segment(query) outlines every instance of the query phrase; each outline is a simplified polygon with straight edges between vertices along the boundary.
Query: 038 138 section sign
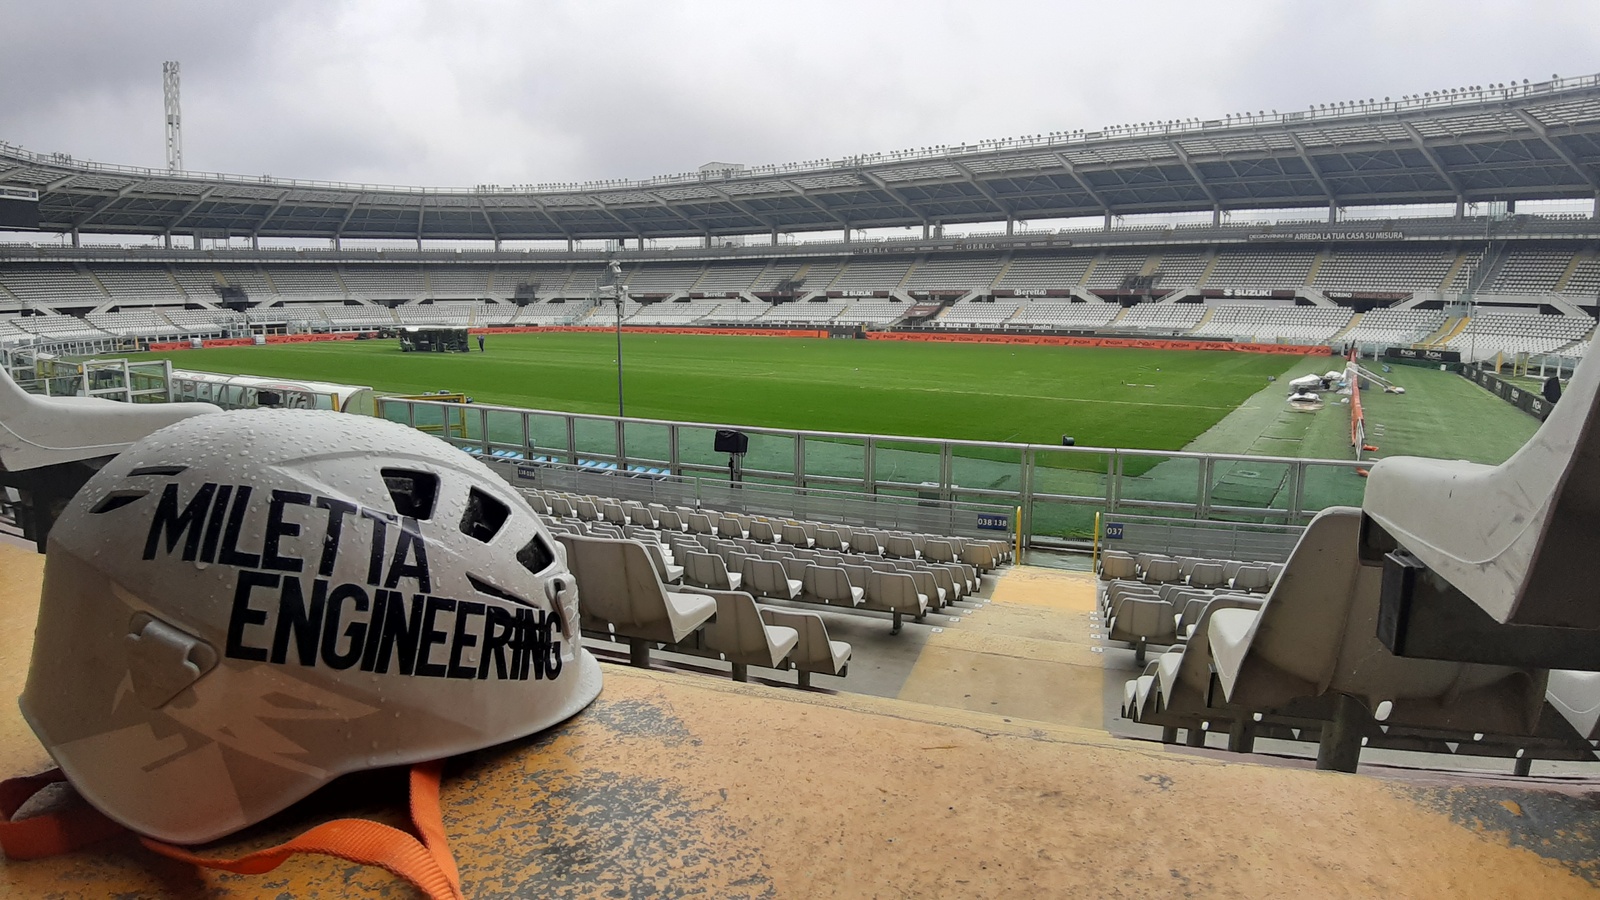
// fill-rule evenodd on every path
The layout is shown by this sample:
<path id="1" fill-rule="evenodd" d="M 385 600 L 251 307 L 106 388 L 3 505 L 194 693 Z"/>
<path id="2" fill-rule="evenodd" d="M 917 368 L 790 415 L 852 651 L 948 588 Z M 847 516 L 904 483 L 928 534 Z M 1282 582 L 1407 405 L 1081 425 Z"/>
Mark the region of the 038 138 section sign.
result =
<path id="1" fill-rule="evenodd" d="M 1010 531 L 1009 516 L 1002 514 L 990 514 L 978 513 L 976 519 L 976 527 L 985 530 Z"/>

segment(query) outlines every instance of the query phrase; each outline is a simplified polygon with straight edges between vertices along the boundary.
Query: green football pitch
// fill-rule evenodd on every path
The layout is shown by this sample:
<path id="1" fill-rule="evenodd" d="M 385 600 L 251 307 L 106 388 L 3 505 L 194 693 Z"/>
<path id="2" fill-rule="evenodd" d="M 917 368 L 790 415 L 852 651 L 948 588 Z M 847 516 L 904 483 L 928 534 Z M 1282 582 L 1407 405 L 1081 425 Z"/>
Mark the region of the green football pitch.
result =
<path id="1" fill-rule="evenodd" d="M 1235 353 L 719 336 L 623 334 L 625 412 L 636 417 L 831 431 L 1056 444 L 1067 434 L 1084 446 L 1180 449 L 1294 365 L 1299 357 Z M 181 351 L 165 354 L 178 368 L 361 384 L 389 393 L 462 392 L 481 403 L 599 414 L 617 412 L 616 341 L 610 333 L 489 334 L 486 354 L 401 353 L 393 340 L 296 344 Z"/>
<path id="2" fill-rule="evenodd" d="M 1341 368 L 1343 361 L 1324 355 L 1292 356 L 1215 352 L 624 333 L 625 408 L 629 417 L 823 431 L 1058 445 L 1067 434 L 1081 447 L 1178 450 L 1320 459 L 1351 459 L 1348 408 L 1333 394 L 1317 413 L 1295 412 L 1285 401 L 1289 377 Z M 461 392 L 487 404 L 608 415 L 616 414 L 616 338 L 601 333 L 489 334 L 486 354 L 400 353 L 395 341 L 332 342 L 189 350 L 166 354 L 176 368 L 366 385 L 385 393 Z M 1432 369 L 1395 366 L 1388 376 L 1408 389 L 1405 395 L 1365 392 L 1370 442 L 1379 446 L 1375 456 L 1405 453 L 1499 463 L 1531 437 L 1537 422 L 1457 375 Z M 1286 463 L 1218 462 L 1210 485 L 1212 505 L 1283 509 L 1293 484 Z M 1156 455 L 1123 460 L 1122 498 L 1187 504 L 1196 501 L 1197 461 Z M 1034 491 L 1081 498 L 1106 497 L 1108 456 L 1097 453 L 1058 453 L 1043 459 L 1033 478 Z M 952 462 L 952 483 L 975 489 L 1019 491 L 1022 475 L 1016 451 L 974 448 L 958 452 Z M 913 484 L 939 478 L 938 458 L 928 443 L 880 442 L 874 470 L 879 481 Z M 1320 467 L 1307 472 L 1302 501 L 1310 507 L 1359 502 L 1365 481 L 1349 468 Z M 855 479 L 862 472 L 862 448 L 857 440 L 807 440 L 806 467 L 813 474 Z M 1034 533 L 1089 534 L 1093 503 L 1036 500 Z M 783 472 L 793 465 L 792 444 L 753 438 L 747 469 Z M 609 429 L 578 428 L 579 452 L 609 453 L 614 439 Z M 720 466 L 705 433 L 681 448 L 684 462 Z M 665 459 L 664 434 L 629 431 L 644 458 Z M 539 446 L 564 446 L 565 431 L 534 434 Z M 536 433 L 559 426 L 555 420 L 534 416 Z"/>

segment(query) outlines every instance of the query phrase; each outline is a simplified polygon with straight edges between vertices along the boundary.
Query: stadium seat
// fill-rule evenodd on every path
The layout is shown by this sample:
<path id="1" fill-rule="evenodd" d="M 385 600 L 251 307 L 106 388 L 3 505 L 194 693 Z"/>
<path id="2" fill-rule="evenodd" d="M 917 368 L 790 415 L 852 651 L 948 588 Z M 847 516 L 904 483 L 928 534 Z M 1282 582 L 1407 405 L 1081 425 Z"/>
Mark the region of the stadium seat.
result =
<path id="1" fill-rule="evenodd" d="M 800 524 L 795 522 L 784 522 L 781 526 L 781 538 L 784 543 L 797 547 L 809 548 L 813 545 L 814 541 Z"/>
<path id="2" fill-rule="evenodd" d="M 797 642 L 789 654 L 789 664 L 797 670 L 798 687 L 810 687 L 810 674 L 817 673 L 846 677 L 853 648 L 848 642 L 830 640 L 823 618 L 816 613 L 768 608 L 762 608 L 761 613 L 763 620 L 772 625 L 793 628 L 797 634 Z"/>
<path id="3" fill-rule="evenodd" d="M 893 618 L 891 634 L 898 634 L 902 627 L 902 617 L 909 614 L 920 621 L 926 613 L 928 606 L 928 597 L 918 591 L 915 579 L 906 573 L 872 571 L 867 580 L 864 608 L 890 612 Z"/>
<path id="4" fill-rule="evenodd" d="M 769 623 L 750 594 L 738 591 L 707 590 L 706 594 L 716 602 L 716 614 L 700 631 L 702 648 L 717 653 L 732 665 L 732 676 L 735 681 L 748 681 L 747 666 L 754 665 L 767 668 L 781 668 L 799 640 L 800 631 L 787 625 Z"/>
<path id="5" fill-rule="evenodd" d="M 566 547 L 568 562 L 580 590 L 580 608 L 585 619 L 607 623 L 615 635 L 629 639 L 632 664 L 647 667 L 651 641 L 675 645 L 703 626 L 717 611 L 716 601 L 705 595 L 670 590 L 660 581 L 643 545 L 631 541 L 558 535 L 558 540 Z"/>
<path id="6" fill-rule="evenodd" d="M 844 552 L 849 549 L 847 530 L 837 527 L 818 526 L 814 540 L 815 548 Z"/>
<path id="7" fill-rule="evenodd" d="M 743 589 L 759 597 L 786 600 L 792 600 L 801 593 L 802 581 L 789 579 L 783 564 L 777 561 L 748 556 L 744 561 L 740 571 Z"/>
<path id="8" fill-rule="evenodd" d="M 1377 619 L 1382 569 L 1362 564 L 1358 557 L 1361 510 L 1332 506 L 1317 515 L 1303 533 L 1280 578 L 1258 612 L 1230 608 L 1212 613 L 1207 637 L 1221 691 L 1230 706 L 1266 713 L 1312 698 L 1326 700 L 1333 727 L 1325 729 L 1319 767 L 1353 771 L 1359 755 L 1361 731 L 1385 702 L 1384 725 L 1503 735 L 1535 734 L 1544 701 L 1545 671 L 1396 657 L 1377 638 Z"/>
<path id="9" fill-rule="evenodd" d="M 777 542 L 778 537 L 770 522 L 764 519 L 755 519 L 750 523 L 749 538 L 754 541 L 766 544 L 773 544 Z"/>
<path id="10" fill-rule="evenodd" d="M 848 574 L 842 567 L 827 566 L 818 564 L 809 564 L 804 571 L 802 581 L 802 591 L 803 595 L 831 605 L 843 605 L 851 607 L 859 605 L 864 601 L 865 589 L 851 584 Z"/>
<path id="11" fill-rule="evenodd" d="M 685 573 L 684 578 L 686 583 L 693 586 L 722 590 L 738 590 L 741 584 L 741 576 L 737 571 L 729 572 L 725 558 L 717 554 L 690 552 L 684 556 Z"/>
<path id="12" fill-rule="evenodd" d="M 1119 551 L 1106 551 L 1101 558 L 1100 578 L 1104 580 L 1125 579 L 1133 579 L 1137 573 L 1135 560 L 1132 555 Z"/>
<path id="13" fill-rule="evenodd" d="M 1396 544 L 1479 606 L 1497 622 L 1600 630 L 1600 603 L 1594 600 L 1593 586 L 1600 582 L 1600 556 L 1589 546 L 1600 511 L 1600 428 L 1594 427 L 1600 405 L 1600 364 L 1588 358 L 1576 371 L 1564 394 L 1531 440 L 1500 466 L 1410 457 L 1388 457 L 1373 464 L 1362 508 L 1370 526 L 1364 533 L 1370 556 L 1380 555 Z"/>

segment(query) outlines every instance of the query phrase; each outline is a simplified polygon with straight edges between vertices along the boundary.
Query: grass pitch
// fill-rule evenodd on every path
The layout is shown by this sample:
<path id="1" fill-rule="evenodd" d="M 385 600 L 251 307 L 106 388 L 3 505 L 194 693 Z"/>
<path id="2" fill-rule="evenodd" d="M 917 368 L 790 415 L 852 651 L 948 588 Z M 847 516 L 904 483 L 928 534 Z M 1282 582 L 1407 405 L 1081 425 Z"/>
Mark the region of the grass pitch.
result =
<path id="1" fill-rule="evenodd" d="M 625 410 L 634 417 L 815 430 L 1053 444 L 1069 434 L 1082 446 L 1181 449 L 1295 364 L 1299 357 L 1215 352 L 680 335 L 630 334 L 623 332 Z M 189 350 L 165 354 L 177 368 L 369 385 L 379 391 L 406 394 L 447 390 L 465 393 L 481 403 L 599 414 L 616 413 L 616 341 L 609 333 L 489 334 L 486 354 L 401 353 L 392 340 Z"/>

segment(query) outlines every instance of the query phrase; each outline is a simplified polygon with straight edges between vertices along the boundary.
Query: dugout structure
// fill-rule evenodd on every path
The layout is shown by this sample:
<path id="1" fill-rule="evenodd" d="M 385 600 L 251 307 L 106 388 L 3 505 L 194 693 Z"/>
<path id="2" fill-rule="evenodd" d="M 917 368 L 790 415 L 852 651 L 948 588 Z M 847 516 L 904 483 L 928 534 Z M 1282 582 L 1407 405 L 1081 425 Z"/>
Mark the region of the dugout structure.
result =
<path id="1" fill-rule="evenodd" d="M 465 326 L 409 326 L 400 329 L 398 334 L 401 352 L 469 352 L 469 332 Z"/>

